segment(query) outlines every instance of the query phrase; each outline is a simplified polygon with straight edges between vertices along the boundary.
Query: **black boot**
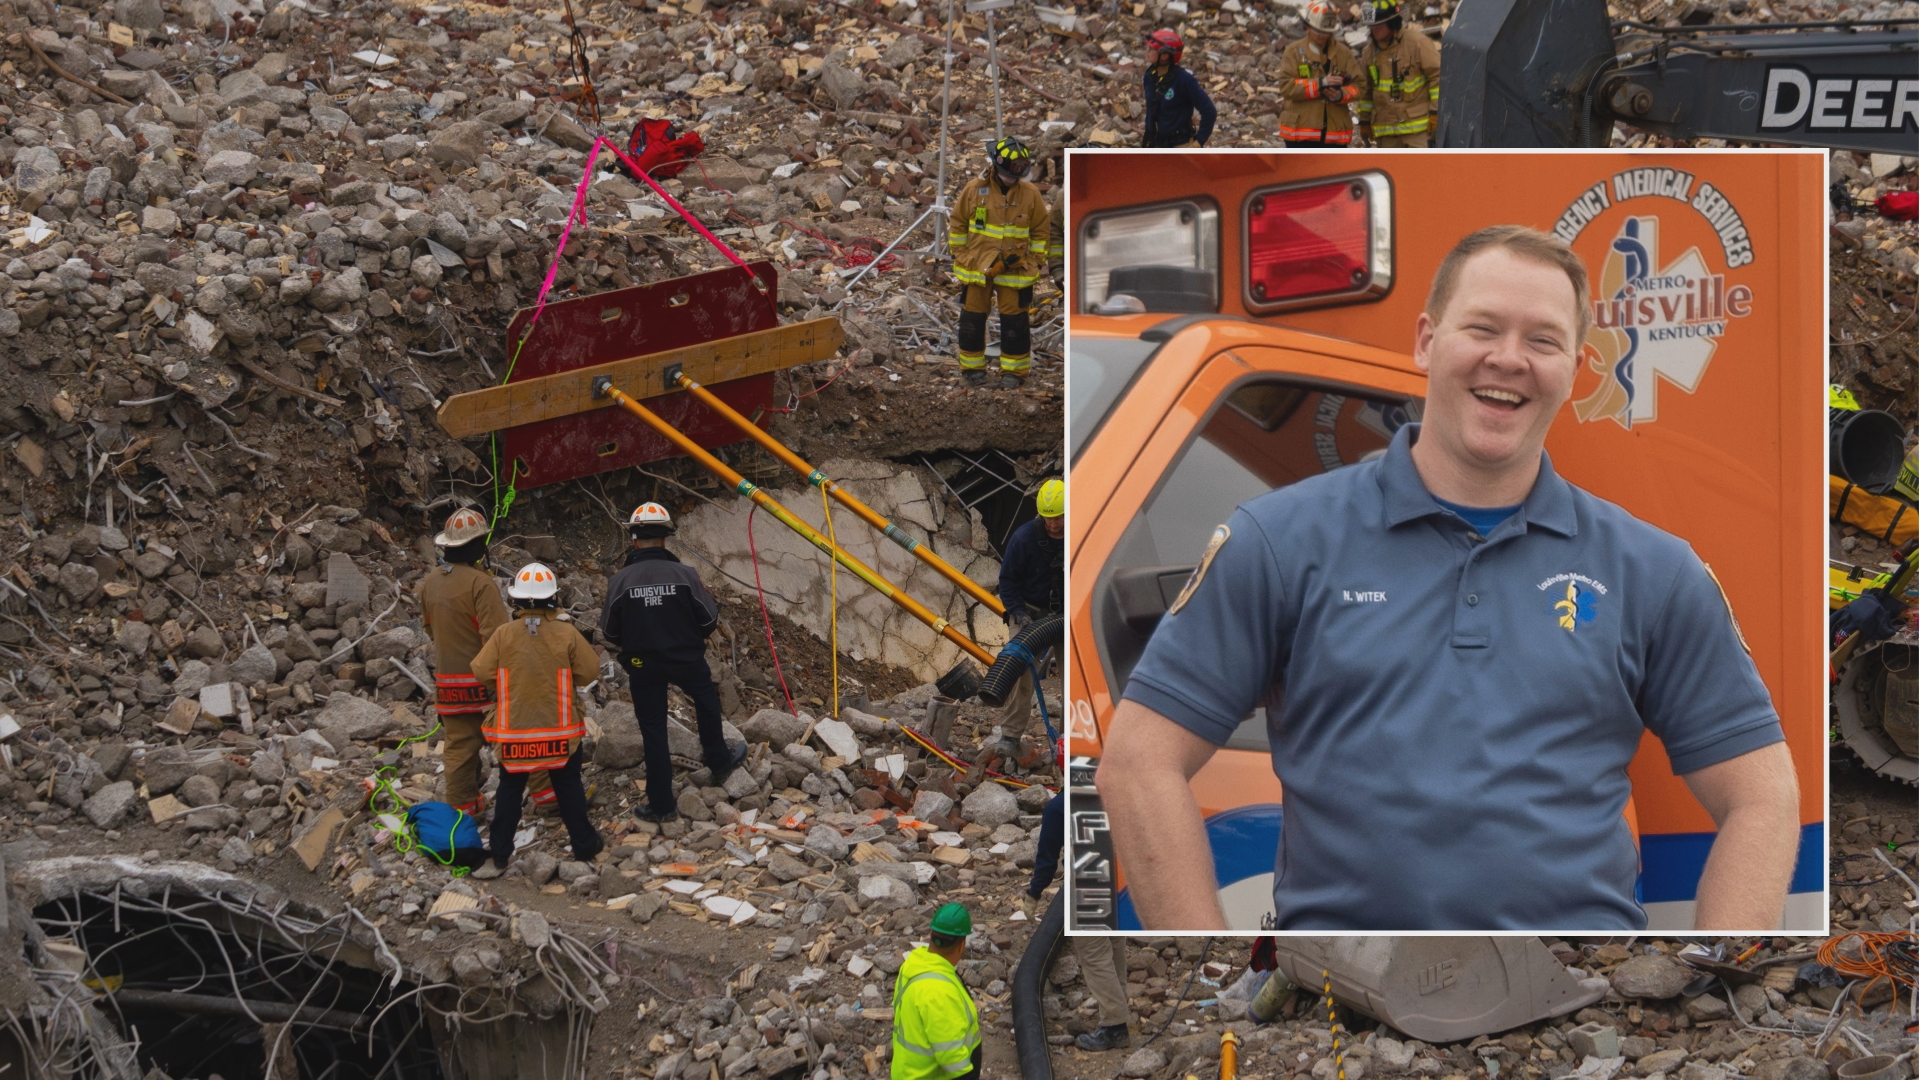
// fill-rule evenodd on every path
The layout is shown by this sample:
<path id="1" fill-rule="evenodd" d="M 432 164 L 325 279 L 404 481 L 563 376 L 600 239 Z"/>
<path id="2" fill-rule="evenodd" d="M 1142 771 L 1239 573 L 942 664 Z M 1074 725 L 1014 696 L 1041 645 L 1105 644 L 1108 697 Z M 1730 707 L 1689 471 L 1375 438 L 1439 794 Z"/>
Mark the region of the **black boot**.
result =
<path id="1" fill-rule="evenodd" d="M 709 766 L 711 776 L 710 785 L 717 787 L 723 787 L 734 770 L 743 763 L 748 755 L 748 749 L 745 743 L 729 749 L 730 760 L 718 767 Z"/>
<path id="2" fill-rule="evenodd" d="M 1092 1052 L 1101 1052 L 1130 1045 L 1130 1036 L 1126 1024 L 1098 1027 L 1095 1031 L 1078 1036 L 1075 1041 L 1080 1049 Z"/>

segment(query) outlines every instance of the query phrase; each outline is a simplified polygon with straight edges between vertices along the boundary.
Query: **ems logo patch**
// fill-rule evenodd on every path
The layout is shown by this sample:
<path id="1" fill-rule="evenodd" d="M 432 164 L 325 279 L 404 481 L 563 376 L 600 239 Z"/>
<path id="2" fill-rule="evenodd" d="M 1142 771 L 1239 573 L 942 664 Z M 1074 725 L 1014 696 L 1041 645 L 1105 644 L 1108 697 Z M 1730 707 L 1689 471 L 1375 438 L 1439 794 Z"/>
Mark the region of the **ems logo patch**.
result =
<path id="1" fill-rule="evenodd" d="M 1608 595 L 1607 587 L 1593 578 L 1578 573 L 1561 573 L 1542 581 L 1536 588 L 1555 597 L 1552 607 L 1559 626 L 1572 634 L 1580 626 L 1590 623 L 1597 617 L 1600 598 Z"/>
<path id="2" fill-rule="evenodd" d="M 1230 528 L 1222 523 L 1214 531 L 1198 565 L 1178 596 L 1168 610 L 1168 615 L 1177 615 L 1187 603 L 1203 580 L 1217 554 L 1231 536 Z"/>
<path id="3" fill-rule="evenodd" d="M 1578 582 L 1568 582 L 1563 597 L 1554 603 L 1554 609 L 1558 615 L 1558 625 L 1569 632 L 1575 632 L 1577 625 L 1591 623 L 1597 613 L 1597 594 L 1582 588 Z"/>

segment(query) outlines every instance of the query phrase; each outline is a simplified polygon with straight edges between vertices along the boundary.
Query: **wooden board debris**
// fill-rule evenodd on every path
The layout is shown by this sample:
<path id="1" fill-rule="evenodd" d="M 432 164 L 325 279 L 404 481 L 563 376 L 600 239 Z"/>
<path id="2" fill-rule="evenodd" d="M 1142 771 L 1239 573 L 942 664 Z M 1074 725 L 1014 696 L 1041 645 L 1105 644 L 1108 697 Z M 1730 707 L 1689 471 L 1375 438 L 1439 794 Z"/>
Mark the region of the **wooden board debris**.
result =
<path id="1" fill-rule="evenodd" d="M 697 383 L 715 384 L 831 358 L 846 340 L 838 318 L 827 317 L 555 374 L 453 396 L 438 411 L 439 424 L 456 439 L 525 424 L 564 417 L 610 407 L 610 401 L 593 397 L 592 382 L 599 375 L 611 376 L 616 387 L 643 401 L 670 391 L 663 381 L 666 370 L 677 363 Z"/>

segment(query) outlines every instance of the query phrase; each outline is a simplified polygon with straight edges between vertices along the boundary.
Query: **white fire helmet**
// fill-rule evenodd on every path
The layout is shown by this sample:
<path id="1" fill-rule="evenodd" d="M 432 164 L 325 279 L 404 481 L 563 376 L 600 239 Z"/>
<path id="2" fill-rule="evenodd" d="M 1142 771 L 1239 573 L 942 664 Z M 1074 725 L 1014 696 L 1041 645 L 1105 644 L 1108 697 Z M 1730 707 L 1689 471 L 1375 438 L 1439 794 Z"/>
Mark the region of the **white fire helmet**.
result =
<path id="1" fill-rule="evenodd" d="M 552 598 L 557 592 L 557 576 L 553 570 L 538 561 L 526 565 L 519 570 L 508 590 L 510 598 L 524 600 L 543 600 Z"/>
<path id="2" fill-rule="evenodd" d="M 454 512 L 447 520 L 443 531 L 434 537 L 434 543 L 441 547 L 458 547 L 486 536 L 490 530 L 485 516 L 473 508 L 462 508 Z"/>

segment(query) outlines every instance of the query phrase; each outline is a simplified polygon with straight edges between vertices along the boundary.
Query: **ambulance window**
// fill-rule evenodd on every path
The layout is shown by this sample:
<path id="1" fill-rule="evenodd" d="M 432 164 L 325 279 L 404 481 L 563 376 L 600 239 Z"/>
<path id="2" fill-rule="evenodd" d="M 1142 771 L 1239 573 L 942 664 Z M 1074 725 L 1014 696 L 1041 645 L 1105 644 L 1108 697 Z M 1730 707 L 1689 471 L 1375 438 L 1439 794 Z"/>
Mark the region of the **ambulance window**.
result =
<path id="1" fill-rule="evenodd" d="M 1106 416 L 1161 343 L 1133 338 L 1082 337 L 1072 339 L 1069 360 L 1070 413 L 1069 421 L 1074 457 L 1088 444 Z"/>
<path id="2" fill-rule="evenodd" d="M 1201 555 L 1216 526 L 1229 518 L 1238 504 L 1289 484 L 1383 454 L 1397 428 L 1419 417 L 1422 401 L 1377 396 L 1292 380 L 1267 378 L 1241 384 L 1224 400 L 1166 474 L 1143 509 L 1126 530 L 1096 584 L 1095 619 L 1101 656 L 1112 686 L 1122 687 L 1158 621 Z M 1257 710 L 1233 737 L 1229 747 L 1265 749 L 1264 719 Z"/>
<path id="3" fill-rule="evenodd" d="M 1399 427 L 1418 416 L 1420 402 L 1373 396 L 1293 382 L 1267 380 L 1244 383 L 1230 394 L 1164 478 L 1142 514 L 1152 539 L 1152 562 L 1162 564 L 1196 562 L 1216 525 L 1226 520 L 1238 504 L 1268 491 L 1376 456 L 1384 450 Z"/>

